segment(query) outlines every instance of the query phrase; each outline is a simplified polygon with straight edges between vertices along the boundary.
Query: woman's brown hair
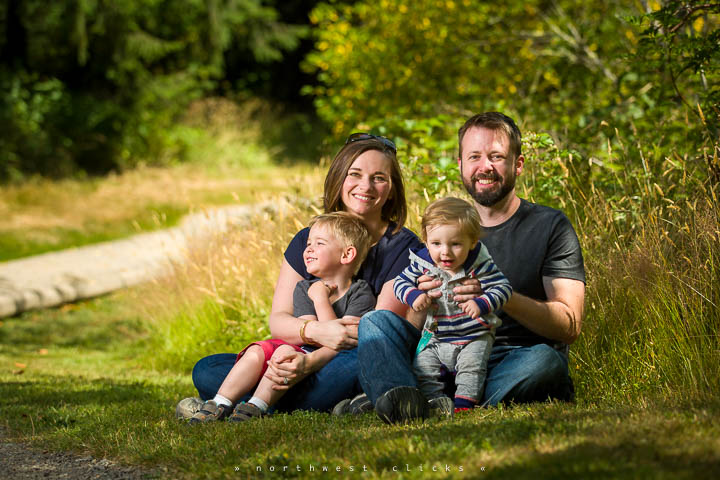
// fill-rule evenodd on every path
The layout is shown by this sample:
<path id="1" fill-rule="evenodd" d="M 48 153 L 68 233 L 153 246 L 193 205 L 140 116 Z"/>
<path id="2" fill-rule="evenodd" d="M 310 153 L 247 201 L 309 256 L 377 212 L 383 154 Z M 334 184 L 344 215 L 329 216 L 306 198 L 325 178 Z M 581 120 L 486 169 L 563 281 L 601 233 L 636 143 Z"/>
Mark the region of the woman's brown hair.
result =
<path id="1" fill-rule="evenodd" d="M 367 139 L 350 142 L 343 146 L 336 155 L 328 170 L 324 186 L 324 209 L 326 213 L 344 210 L 342 202 L 342 187 L 348 172 L 355 160 L 363 153 L 370 150 L 376 150 L 382 153 L 390 163 L 390 170 L 391 192 L 382 208 L 382 220 L 395 222 L 397 226 L 395 232 L 399 231 L 404 225 L 407 215 L 407 210 L 404 187 L 401 170 L 395 153 L 379 140 L 373 139 Z"/>

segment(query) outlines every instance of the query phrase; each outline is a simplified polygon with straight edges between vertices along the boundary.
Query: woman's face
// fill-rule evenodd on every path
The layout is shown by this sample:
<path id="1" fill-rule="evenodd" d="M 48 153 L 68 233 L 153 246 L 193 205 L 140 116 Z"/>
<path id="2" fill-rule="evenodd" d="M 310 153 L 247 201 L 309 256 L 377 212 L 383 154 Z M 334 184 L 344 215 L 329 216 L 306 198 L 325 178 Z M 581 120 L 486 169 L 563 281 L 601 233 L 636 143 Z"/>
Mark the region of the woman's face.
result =
<path id="1" fill-rule="evenodd" d="M 364 218 L 375 216 L 380 217 L 382 209 L 392 190 L 391 177 L 391 163 L 382 152 L 375 150 L 368 150 L 358 156 L 350 167 L 343 183 L 341 196 L 345 211 Z"/>

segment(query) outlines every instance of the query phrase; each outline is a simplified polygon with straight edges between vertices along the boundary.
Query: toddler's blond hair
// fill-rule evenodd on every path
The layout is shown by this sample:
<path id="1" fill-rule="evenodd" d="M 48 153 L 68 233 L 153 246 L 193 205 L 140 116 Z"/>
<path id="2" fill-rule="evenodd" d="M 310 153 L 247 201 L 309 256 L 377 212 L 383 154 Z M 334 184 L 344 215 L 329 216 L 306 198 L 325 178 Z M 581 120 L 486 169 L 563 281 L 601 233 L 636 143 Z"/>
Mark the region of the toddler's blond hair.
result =
<path id="1" fill-rule="evenodd" d="M 476 242 L 481 238 L 483 232 L 480 217 L 477 211 L 471 204 L 464 200 L 453 197 L 447 197 L 437 200 L 428 205 L 423 215 L 422 222 L 422 239 L 426 243 L 428 229 L 432 227 L 454 223 L 459 225 L 462 234 L 467 236 Z"/>
<path id="2" fill-rule="evenodd" d="M 354 262 L 355 268 L 353 273 L 357 273 L 371 246 L 371 240 L 369 232 L 360 219 L 344 211 L 339 211 L 319 215 L 314 217 L 309 224 L 310 229 L 314 225 L 322 225 L 328 228 L 333 236 L 339 240 L 345 247 L 352 246 L 355 248 L 357 253 Z"/>

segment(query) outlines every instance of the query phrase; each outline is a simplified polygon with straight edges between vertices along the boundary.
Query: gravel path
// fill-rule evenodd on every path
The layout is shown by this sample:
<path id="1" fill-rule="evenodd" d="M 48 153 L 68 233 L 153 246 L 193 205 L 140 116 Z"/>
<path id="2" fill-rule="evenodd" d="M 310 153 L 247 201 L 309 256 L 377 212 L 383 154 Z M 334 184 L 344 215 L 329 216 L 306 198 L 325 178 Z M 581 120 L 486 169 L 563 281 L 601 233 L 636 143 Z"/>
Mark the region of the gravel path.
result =
<path id="1" fill-rule="evenodd" d="M 77 480 L 98 479 L 117 480 L 121 479 L 134 480 L 147 479 L 160 477 L 157 473 L 135 467 L 123 466 L 105 459 L 97 459 L 90 456 L 84 456 L 63 452 L 53 452 L 35 449 L 23 444 L 7 441 L 4 431 L 0 430 L 0 478 L 8 480 L 65 479 Z"/>

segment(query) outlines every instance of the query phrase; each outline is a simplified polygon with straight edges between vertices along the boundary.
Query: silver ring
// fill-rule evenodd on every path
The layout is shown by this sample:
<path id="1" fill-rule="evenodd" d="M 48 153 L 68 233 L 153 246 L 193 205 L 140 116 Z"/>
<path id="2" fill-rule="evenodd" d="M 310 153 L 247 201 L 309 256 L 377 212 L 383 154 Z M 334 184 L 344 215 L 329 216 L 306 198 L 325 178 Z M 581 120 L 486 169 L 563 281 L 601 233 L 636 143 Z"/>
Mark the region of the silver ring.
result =
<path id="1" fill-rule="evenodd" d="M 288 377 L 284 377 L 283 381 L 284 385 L 287 385 L 289 382 Z"/>

